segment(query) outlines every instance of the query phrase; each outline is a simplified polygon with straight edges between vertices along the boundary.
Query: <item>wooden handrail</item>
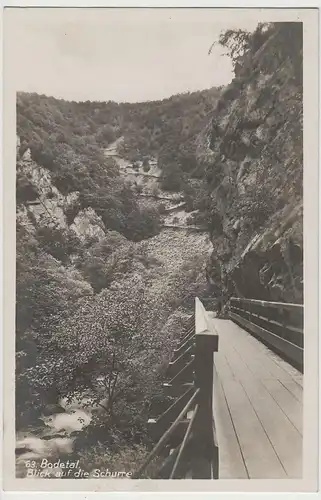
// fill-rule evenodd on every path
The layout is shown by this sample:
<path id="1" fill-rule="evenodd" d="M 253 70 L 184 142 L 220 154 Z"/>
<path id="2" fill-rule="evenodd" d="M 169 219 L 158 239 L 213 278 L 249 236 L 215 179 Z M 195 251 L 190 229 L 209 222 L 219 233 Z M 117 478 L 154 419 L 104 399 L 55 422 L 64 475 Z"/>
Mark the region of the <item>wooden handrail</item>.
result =
<path id="1" fill-rule="evenodd" d="M 204 331 L 208 331 L 208 324 L 205 309 L 200 300 L 196 297 L 195 300 L 195 333 L 198 334 Z"/>
<path id="2" fill-rule="evenodd" d="M 180 382 L 187 381 L 186 378 L 186 377 L 190 376 L 193 372 L 194 368 L 194 362 L 195 362 L 194 358 L 190 360 L 187 365 L 178 372 L 170 381 L 171 384 L 182 383 Z"/>
<path id="3" fill-rule="evenodd" d="M 304 305 L 300 304 L 267 301 L 233 297 L 230 299 L 229 314 L 231 319 L 249 331 L 278 354 L 289 362 L 298 369 L 303 372 L 303 346 L 304 342 L 303 321 Z"/>
<path id="4" fill-rule="evenodd" d="M 199 405 L 197 404 L 194 409 L 193 414 L 187 429 L 183 440 L 181 445 L 176 459 L 173 468 L 172 472 L 169 478 L 174 479 L 179 465 L 186 447 L 187 442 L 190 436 L 195 420 L 197 413 L 199 409 Z"/>
<path id="5" fill-rule="evenodd" d="M 144 473 L 151 462 L 165 447 L 169 443 L 172 453 L 162 463 L 157 473 L 161 477 L 174 478 L 183 471 L 182 477 L 186 476 L 187 461 L 182 458 L 186 456 L 192 463 L 191 470 L 193 478 L 218 478 L 218 449 L 215 436 L 212 405 L 214 365 L 214 353 L 218 348 L 218 335 L 210 326 L 204 306 L 199 299 L 195 297 L 195 308 L 187 326 L 187 332 L 174 352 L 173 360 L 168 367 L 167 374 L 172 379 L 162 385 L 179 397 L 164 413 L 157 418 L 150 419 L 149 422 L 154 430 L 154 436 L 163 434 L 133 477 L 138 478 Z M 191 418 L 185 416 L 194 405 L 193 414 Z"/>
<path id="6" fill-rule="evenodd" d="M 167 425 L 171 423 L 171 419 L 173 414 L 174 414 L 175 410 L 178 411 L 182 409 L 190 399 L 195 391 L 195 387 L 190 387 L 192 388 L 188 388 L 186 392 L 169 407 L 158 419 L 157 422 L 158 425 Z"/>
<path id="7" fill-rule="evenodd" d="M 139 477 L 146 469 L 152 460 L 164 447 L 168 441 L 172 434 L 175 429 L 184 416 L 191 407 L 199 394 L 199 390 L 196 390 L 188 402 L 169 428 L 163 435 L 148 456 L 144 462 L 138 470 L 134 475 L 135 477 Z"/>
<path id="8" fill-rule="evenodd" d="M 192 477 L 198 479 L 212 478 L 212 460 L 218 461 L 218 453 L 215 441 L 213 419 L 213 404 L 212 399 L 213 395 L 214 357 L 214 352 L 218 350 L 218 335 L 213 334 L 209 327 L 204 307 L 197 298 L 196 305 L 196 312 L 199 308 L 199 315 L 196 322 L 195 367 L 195 386 L 200 389 L 199 398 L 198 397 L 199 409 L 195 423 L 195 435 L 197 436 L 194 453 L 198 458 L 193 461 Z"/>
<path id="9" fill-rule="evenodd" d="M 194 346 L 191 344 L 177 357 L 174 356 L 174 360 L 173 361 L 169 363 L 168 370 L 167 370 L 169 374 L 178 369 L 182 369 L 184 363 L 189 360 L 193 357 Z"/>
<path id="10" fill-rule="evenodd" d="M 229 300 L 232 302 L 232 301 L 257 304 L 263 307 L 271 307 L 279 309 L 282 308 L 295 309 L 299 310 L 303 309 L 303 304 L 290 303 L 278 302 L 268 301 L 253 299 L 241 298 L 237 297 L 233 297 Z"/>
<path id="11" fill-rule="evenodd" d="M 174 350 L 174 359 L 178 358 L 185 349 L 186 349 L 195 342 L 195 333 L 192 334 L 186 341 L 184 338 L 184 343 Z"/>

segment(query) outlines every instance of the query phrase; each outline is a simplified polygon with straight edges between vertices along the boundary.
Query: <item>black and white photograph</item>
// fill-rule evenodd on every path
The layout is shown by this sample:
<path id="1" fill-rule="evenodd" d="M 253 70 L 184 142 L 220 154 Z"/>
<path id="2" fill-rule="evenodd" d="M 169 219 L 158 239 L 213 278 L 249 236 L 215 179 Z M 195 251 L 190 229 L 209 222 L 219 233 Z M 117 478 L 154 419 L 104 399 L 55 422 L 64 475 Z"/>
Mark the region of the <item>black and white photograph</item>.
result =
<path id="1" fill-rule="evenodd" d="M 11 251 L 15 259 L 14 331 L 8 333 L 14 341 L 14 408 L 10 424 L 14 426 L 14 478 L 22 480 L 25 489 L 46 479 L 78 482 L 80 489 L 93 479 L 114 485 L 126 480 L 207 480 L 208 485 L 227 480 L 302 480 L 304 476 L 304 444 L 308 426 L 305 413 L 306 391 L 318 383 L 311 379 L 317 331 L 306 327 L 306 281 L 304 261 L 307 239 L 303 222 L 305 202 L 303 177 L 311 167 L 313 197 L 313 161 L 307 168 L 304 150 L 304 41 L 309 25 L 296 16 L 279 18 L 258 9 L 250 14 L 212 9 L 78 9 L 8 8 L 5 25 L 14 26 L 14 57 L 8 53 L 15 77 L 6 83 L 14 90 L 15 136 L 15 188 L 15 221 L 10 225 L 16 239 Z M 310 341 L 310 363 L 305 355 Z"/>

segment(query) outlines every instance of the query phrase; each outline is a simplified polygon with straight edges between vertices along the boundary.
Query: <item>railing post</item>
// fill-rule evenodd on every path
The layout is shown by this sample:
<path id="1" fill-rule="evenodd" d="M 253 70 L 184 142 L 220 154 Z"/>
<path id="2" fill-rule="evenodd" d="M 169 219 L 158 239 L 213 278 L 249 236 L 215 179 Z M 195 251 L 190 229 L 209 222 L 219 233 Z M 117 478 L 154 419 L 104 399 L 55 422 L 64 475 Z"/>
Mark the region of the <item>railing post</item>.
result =
<path id="1" fill-rule="evenodd" d="M 203 331 L 196 335 L 195 354 L 195 386 L 200 390 L 198 398 L 199 409 L 195 421 L 195 449 L 193 452 L 192 477 L 196 479 L 206 479 L 218 477 L 218 449 L 216 443 L 216 439 L 213 415 L 213 404 L 212 400 L 213 388 L 214 353 L 218 348 L 218 336 L 209 331 Z"/>
<path id="2" fill-rule="evenodd" d="M 195 313 L 192 318 L 195 322 L 194 332 L 187 331 L 187 340 L 185 336 L 176 350 L 175 360 L 171 365 L 173 378 L 165 386 L 169 389 L 180 389 L 177 394 L 181 397 L 175 402 L 157 419 L 148 420 L 156 429 L 162 435 L 144 462 L 133 477 L 137 478 L 141 476 L 154 458 L 159 455 L 166 445 L 170 448 L 171 454 L 165 461 L 158 476 L 164 478 L 190 477 L 190 473 L 194 479 L 217 479 L 219 466 L 218 448 L 215 429 L 213 411 L 213 386 L 214 364 L 214 352 L 218 350 L 218 336 L 214 326 L 209 323 L 208 315 L 200 300 L 195 298 Z M 194 354 L 192 359 L 183 367 L 185 359 L 190 357 L 191 348 L 190 339 L 194 342 Z"/>

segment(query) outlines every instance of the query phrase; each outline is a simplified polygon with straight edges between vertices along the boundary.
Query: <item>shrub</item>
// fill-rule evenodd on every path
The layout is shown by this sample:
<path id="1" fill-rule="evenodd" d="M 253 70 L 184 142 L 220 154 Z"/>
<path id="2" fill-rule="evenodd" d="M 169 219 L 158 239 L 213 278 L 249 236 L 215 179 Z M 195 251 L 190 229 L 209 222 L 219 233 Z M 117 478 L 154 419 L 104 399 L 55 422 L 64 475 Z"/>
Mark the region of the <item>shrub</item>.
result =
<path id="1" fill-rule="evenodd" d="M 161 183 L 161 188 L 166 191 L 179 191 L 182 189 L 183 183 L 183 178 L 182 173 L 177 165 L 174 164 L 166 168 Z"/>
<path id="2" fill-rule="evenodd" d="M 240 205 L 240 214 L 249 222 L 253 229 L 257 229 L 263 225 L 275 211 L 276 207 L 276 201 L 274 198 L 273 193 L 267 186 L 263 185 L 257 186 L 258 185 L 248 188 L 248 192 L 244 195 Z"/>
<path id="3" fill-rule="evenodd" d="M 159 214 L 163 215 L 167 213 L 167 211 L 166 207 L 164 203 L 161 203 L 158 207 Z"/>
<path id="4" fill-rule="evenodd" d="M 48 226 L 39 226 L 36 231 L 36 238 L 44 250 L 55 258 L 65 263 L 69 260 L 69 256 L 74 253 L 78 253 L 82 246 L 81 241 L 73 230 L 69 229 L 64 229 L 57 226 L 52 227 Z"/>
<path id="5" fill-rule="evenodd" d="M 143 171 L 146 173 L 150 171 L 150 167 L 148 159 L 144 159 L 142 166 L 143 166 Z"/>

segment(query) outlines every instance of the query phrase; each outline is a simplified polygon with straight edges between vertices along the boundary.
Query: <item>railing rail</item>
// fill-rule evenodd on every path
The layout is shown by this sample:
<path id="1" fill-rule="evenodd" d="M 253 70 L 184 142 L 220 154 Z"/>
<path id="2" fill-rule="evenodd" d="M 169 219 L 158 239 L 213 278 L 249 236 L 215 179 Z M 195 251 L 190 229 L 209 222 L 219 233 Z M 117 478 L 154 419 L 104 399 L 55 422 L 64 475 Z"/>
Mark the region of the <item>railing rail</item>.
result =
<path id="1" fill-rule="evenodd" d="M 256 299 L 252 299 L 240 298 L 232 297 L 230 301 L 242 303 L 255 304 L 259 305 L 263 307 L 270 307 L 280 309 L 278 308 L 293 309 L 302 310 L 303 306 L 303 304 L 291 303 L 277 302 L 260 300 Z"/>
<path id="2" fill-rule="evenodd" d="M 304 343 L 303 319 L 304 313 L 304 308 L 302 304 L 266 301 L 254 299 L 231 297 L 229 307 L 229 315 L 231 319 L 247 329 L 264 343 L 301 371 L 303 373 Z"/>
<path id="3" fill-rule="evenodd" d="M 148 421 L 153 434 L 158 440 L 156 444 L 133 477 L 138 478 L 144 477 L 156 456 L 160 462 L 157 466 L 157 472 L 153 475 L 159 478 L 167 478 L 171 479 L 188 477 L 202 479 L 213 479 L 218 478 L 218 450 L 213 413 L 212 397 L 213 393 L 214 352 L 218 350 L 218 335 L 209 326 L 205 308 L 197 297 L 194 312 L 189 321 L 186 332 L 174 352 L 173 360 L 169 365 L 168 371 L 169 381 L 164 384 L 164 389 L 178 397 L 159 418 L 152 418 Z"/>

